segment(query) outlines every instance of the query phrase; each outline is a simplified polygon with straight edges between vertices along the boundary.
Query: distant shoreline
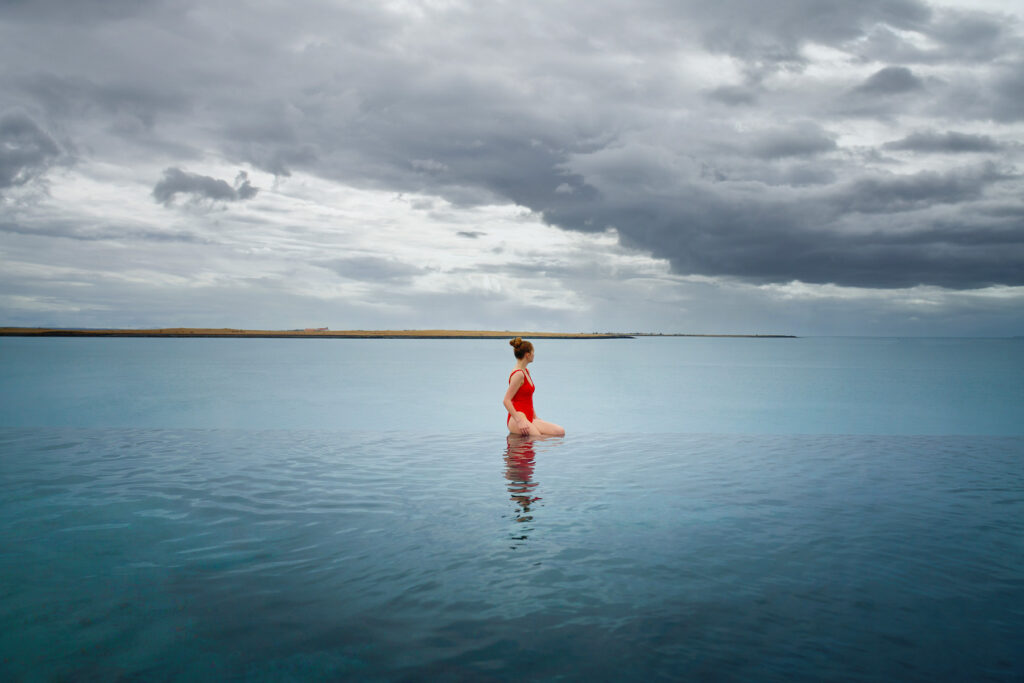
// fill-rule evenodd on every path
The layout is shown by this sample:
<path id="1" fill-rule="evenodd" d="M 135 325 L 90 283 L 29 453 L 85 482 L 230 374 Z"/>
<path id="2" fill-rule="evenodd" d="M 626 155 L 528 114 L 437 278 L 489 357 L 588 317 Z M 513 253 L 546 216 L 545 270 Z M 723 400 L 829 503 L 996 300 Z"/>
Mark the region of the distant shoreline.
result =
<path id="1" fill-rule="evenodd" d="M 708 334 L 686 333 L 629 333 L 630 338 L 639 337 L 695 337 L 700 338 L 704 337 L 713 338 L 755 338 L 778 339 L 794 339 L 799 338 L 795 335 L 769 334 Z"/>
<path id="2" fill-rule="evenodd" d="M 344 339 L 506 339 L 517 336 L 541 339 L 629 339 L 643 336 L 690 337 L 769 338 L 796 338 L 791 335 L 690 334 L 632 333 L 579 333 L 447 330 L 329 330 L 317 329 L 295 330 L 254 330 L 227 328 L 165 328 L 143 329 L 103 329 L 0 327 L 0 336 L 43 337 L 160 337 L 183 338 L 321 338 Z"/>
<path id="3" fill-rule="evenodd" d="M 295 330 L 257 330 L 226 328 L 163 328 L 141 329 L 82 329 L 1 327 L 0 336 L 63 337 L 163 337 L 186 338 L 309 338 L 374 339 L 398 338 L 413 339 L 484 339 L 497 338 L 504 339 L 516 336 L 553 339 L 588 339 L 631 338 L 631 335 L 608 333 L 566 333 L 498 331 L 434 330 L 323 330 L 317 329 Z"/>

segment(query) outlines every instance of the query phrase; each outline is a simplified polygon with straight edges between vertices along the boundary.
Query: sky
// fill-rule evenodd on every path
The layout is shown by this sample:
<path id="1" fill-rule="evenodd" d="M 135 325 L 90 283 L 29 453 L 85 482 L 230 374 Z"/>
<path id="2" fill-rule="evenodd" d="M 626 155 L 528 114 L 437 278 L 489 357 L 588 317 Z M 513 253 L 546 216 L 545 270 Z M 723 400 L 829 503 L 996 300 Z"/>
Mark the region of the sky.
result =
<path id="1" fill-rule="evenodd" d="M 1024 336 L 1024 11 L 1019 2 L 880 0 L 553 1 L 123 0 L 0 0 L 0 325 L 80 327 L 227 327 L 265 329 L 466 329 L 811 335 Z"/>

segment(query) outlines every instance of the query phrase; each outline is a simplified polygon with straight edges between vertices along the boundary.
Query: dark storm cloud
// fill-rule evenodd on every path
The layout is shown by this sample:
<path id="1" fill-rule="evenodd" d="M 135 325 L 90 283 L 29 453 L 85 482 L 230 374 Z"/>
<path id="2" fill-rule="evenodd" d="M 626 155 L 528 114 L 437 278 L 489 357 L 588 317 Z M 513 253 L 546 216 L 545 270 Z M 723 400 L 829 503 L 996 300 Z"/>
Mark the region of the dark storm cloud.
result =
<path id="1" fill-rule="evenodd" d="M 760 283 L 794 281 L 888 288 L 931 284 L 959 289 L 1001 284 L 1024 285 L 1024 278 L 1018 265 L 1024 254 L 1024 240 L 1012 229 L 991 233 L 1000 239 L 980 240 L 975 229 L 939 229 L 934 225 L 906 234 L 877 231 L 862 235 L 844 235 L 831 231 L 816 233 L 813 226 L 783 206 L 716 207 L 713 230 L 707 229 L 708 216 L 692 215 L 691 231 L 675 230 L 671 232 L 679 245 L 668 256 L 678 271 L 709 274 L 726 274 Z M 628 243 L 647 248 L 666 241 L 665 236 L 634 231 L 629 233 Z"/>
<path id="2" fill-rule="evenodd" d="M 20 112 L 9 112 L 0 117 L 0 190 L 10 187 L 25 184 L 45 173 L 60 157 L 61 150 L 54 139 L 25 114 Z"/>
<path id="3" fill-rule="evenodd" d="M 952 131 L 943 134 L 931 131 L 913 133 L 899 140 L 889 142 L 883 145 L 884 149 L 920 152 L 955 153 L 992 152 L 999 150 L 1003 147 L 990 136 L 969 134 Z"/>
<path id="4" fill-rule="evenodd" d="M 855 92 L 863 94 L 880 96 L 904 94 L 922 89 L 925 84 L 908 68 L 900 66 L 890 66 L 882 69 L 873 74 L 862 84 L 855 88 Z"/>
<path id="5" fill-rule="evenodd" d="M 1014 176 L 1000 172 L 994 164 L 988 163 L 977 169 L 944 173 L 924 172 L 909 175 L 873 177 L 856 180 L 834 195 L 833 201 L 842 212 L 851 211 L 865 213 L 898 213 L 931 207 L 940 204 L 956 204 L 980 198 L 987 187 L 996 181 L 1013 179 Z"/>
<path id="6" fill-rule="evenodd" d="M 140 122 L 138 138 L 175 135 L 182 144 L 284 177 L 300 171 L 359 187 L 442 196 L 457 207 L 513 201 L 564 229 L 597 232 L 614 226 L 624 244 L 669 260 L 676 273 L 731 276 L 758 282 L 832 282 L 854 286 L 899 286 L 921 283 L 961 288 L 987 283 L 1019 284 L 1024 228 L 1019 215 L 1021 180 L 1006 168 L 1013 162 L 1009 129 L 978 135 L 964 121 L 1016 122 L 1024 119 L 1024 69 L 1020 68 L 1020 26 L 980 12 L 943 10 L 915 0 L 807 0 L 627 3 L 595 0 L 584 7 L 567 3 L 409 5 L 404 11 L 382 5 L 322 3 L 296 8 L 256 2 L 239 9 L 206 2 L 192 14 L 188 4 L 130 4 L 124 23 L 95 34 L 83 30 L 46 46 L 0 74 L 47 117 L 82 135 L 114 115 Z M 181 171 L 182 158 L 161 158 L 159 168 L 168 166 L 152 197 L 167 205 L 181 195 L 206 201 L 236 201 L 256 193 L 256 187 Z M 929 171 L 888 174 L 900 160 L 882 161 L 879 151 L 984 152 L 994 166 L 951 167 L 960 157 L 927 156 Z M 328 266 L 346 278 L 411 278 L 391 261 L 348 260 Z M 18 3 L 17 20 L 61 23 L 49 4 Z M 892 128 L 888 145 L 844 141 L 881 122 Z M 96 2 L 81 4 L 98 25 L 113 15 Z M 812 47 L 847 56 L 818 65 Z M 918 129 L 951 131 L 907 133 L 905 117 Z M 0 38 L 18 39 L 0 25 Z"/>
<path id="7" fill-rule="evenodd" d="M 152 195 L 157 202 L 169 206 L 179 194 L 189 195 L 192 200 L 227 201 L 236 201 L 250 199 L 258 193 L 258 189 L 252 185 L 244 171 L 239 173 L 233 186 L 223 180 L 183 171 L 174 167 L 165 169 L 163 178 L 153 187 Z"/>
<path id="8" fill-rule="evenodd" d="M 598 213 L 593 206 L 566 207 L 544 214 L 552 222 L 578 228 L 614 226 L 625 244 L 668 258 L 677 272 L 710 275 L 727 275 L 759 282 L 800 281 L 858 286 L 893 287 L 934 284 L 955 288 L 971 288 L 995 283 L 1024 284 L 1024 271 L 1017 266 L 1024 254 L 1024 229 L 1012 216 L 980 220 L 972 211 L 959 209 L 981 199 L 996 185 L 1019 180 L 989 164 L 980 167 L 942 173 L 925 172 L 908 176 L 874 175 L 825 186 L 794 190 L 790 193 L 755 193 L 727 182 L 696 186 L 674 195 L 648 196 L 640 203 L 628 194 L 606 202 Z"/>

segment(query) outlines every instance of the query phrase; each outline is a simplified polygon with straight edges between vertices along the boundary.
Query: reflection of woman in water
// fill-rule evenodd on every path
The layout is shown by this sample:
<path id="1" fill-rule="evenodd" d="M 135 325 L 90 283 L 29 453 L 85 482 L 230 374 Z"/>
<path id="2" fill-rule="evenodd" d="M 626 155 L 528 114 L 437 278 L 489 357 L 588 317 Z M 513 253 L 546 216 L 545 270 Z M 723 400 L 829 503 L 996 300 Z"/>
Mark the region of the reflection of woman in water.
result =
<path id="1" fill-rule="evenodd" d="M 509 483 L 508 488 L 511 498 L 517 504 L 516 522 L 528 522 L 532 520 L 531 511 L 531 505 L 540 498 L 532 495 L 534 488 L 538 485 L 532 480 L 533 476 L 535 453 L 531 439 L 510 434 L 508 438 L 508 446 L 505 457 L 506 468 L 505 475 Z M 524 535 L 518 540 L 526 540 Z"/>
<path id="2" fill-rule="evenodd" d="M 516 365 L 509 378 L 509 386 L 502 402 L 508 411 L 507 424 L 510 433 L 526 436 L 564 436 L 565 431 L 561 426 L 539 419 L 534 412 L 532 398 L 535 386 L 527 368 L 534 359 L 533 344 L 518 337 L 510 341 L 514 349 L 514 354 L 517 360 Z"/>

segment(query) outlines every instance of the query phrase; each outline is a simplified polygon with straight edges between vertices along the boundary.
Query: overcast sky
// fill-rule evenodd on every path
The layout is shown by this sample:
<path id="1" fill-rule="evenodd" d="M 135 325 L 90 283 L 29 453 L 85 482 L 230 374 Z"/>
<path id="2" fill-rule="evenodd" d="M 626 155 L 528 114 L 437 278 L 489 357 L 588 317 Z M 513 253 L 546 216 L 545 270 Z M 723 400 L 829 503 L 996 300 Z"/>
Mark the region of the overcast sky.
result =
<path id="1" fill-rule="evenodd" d="M 885 0 L 547 1 L 542 2 L 190 0 L 0 0 L 0 325 L 151 326 L 521 329 L 525 330 L 904 335 L 1023 335 L 1024 322 L 1024 15 L 1019 2 Z"/>

